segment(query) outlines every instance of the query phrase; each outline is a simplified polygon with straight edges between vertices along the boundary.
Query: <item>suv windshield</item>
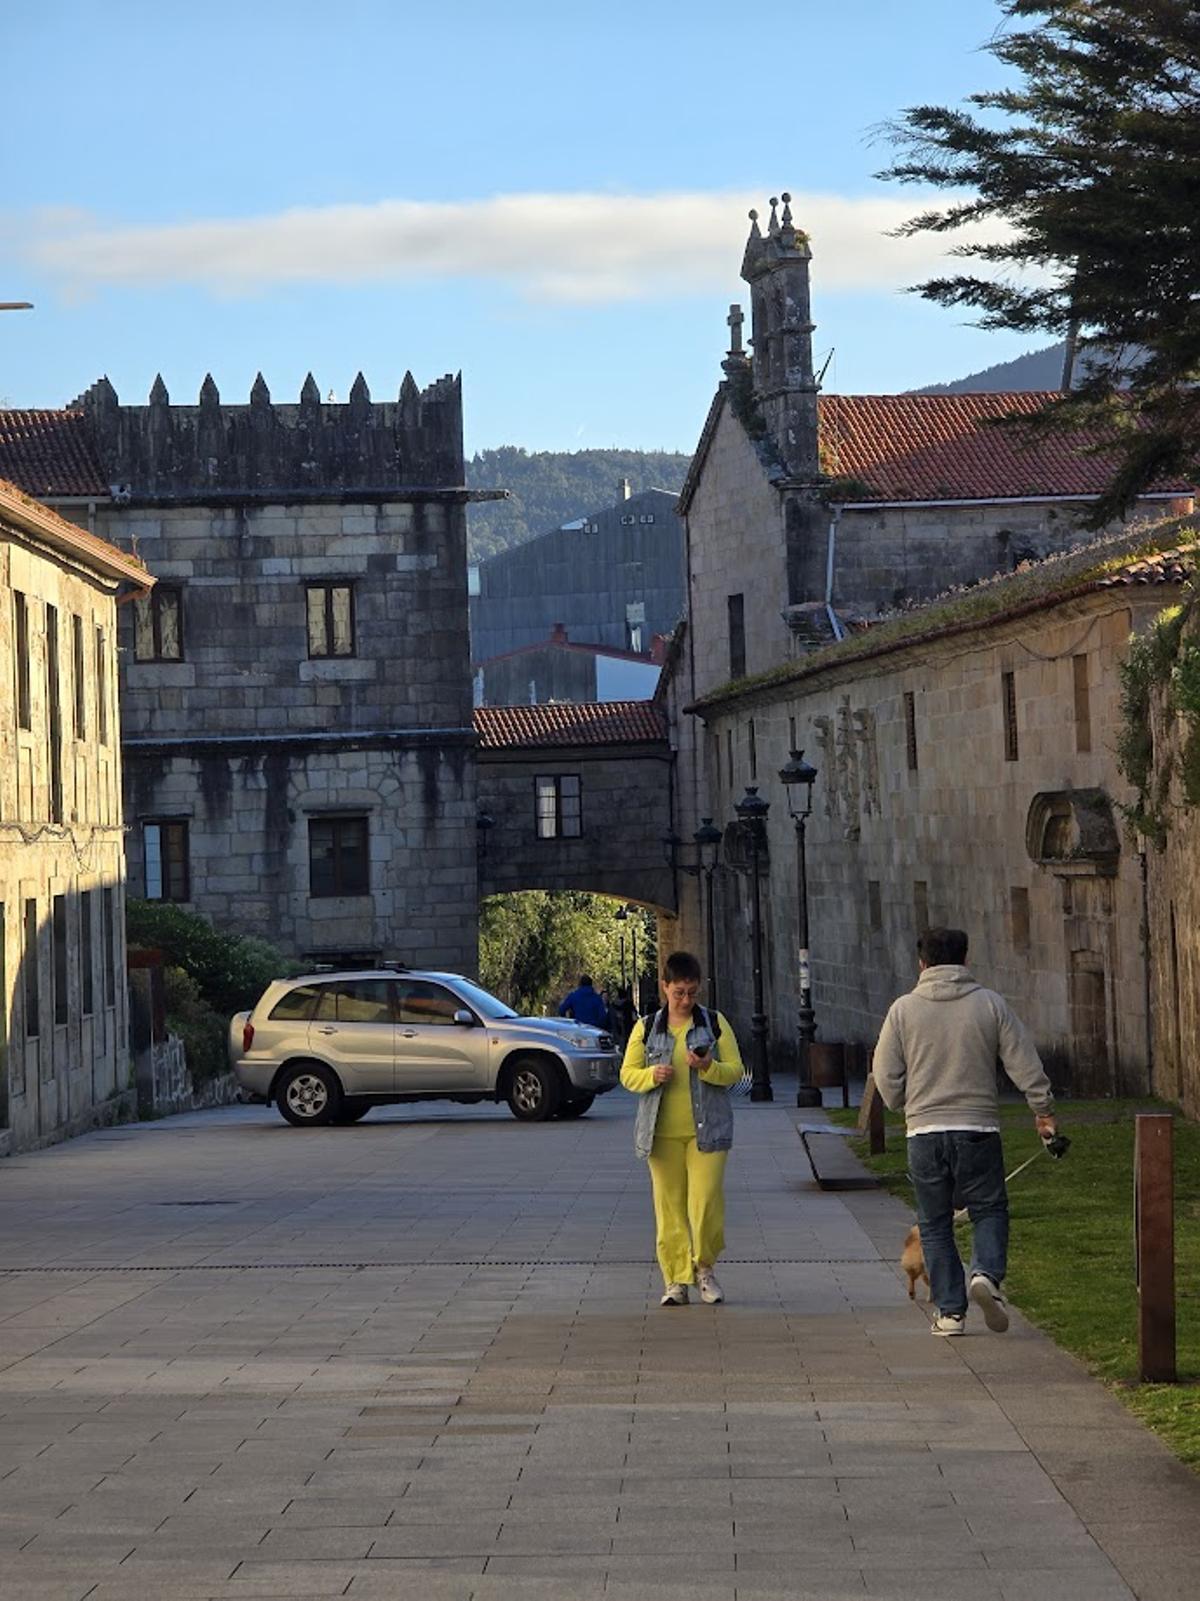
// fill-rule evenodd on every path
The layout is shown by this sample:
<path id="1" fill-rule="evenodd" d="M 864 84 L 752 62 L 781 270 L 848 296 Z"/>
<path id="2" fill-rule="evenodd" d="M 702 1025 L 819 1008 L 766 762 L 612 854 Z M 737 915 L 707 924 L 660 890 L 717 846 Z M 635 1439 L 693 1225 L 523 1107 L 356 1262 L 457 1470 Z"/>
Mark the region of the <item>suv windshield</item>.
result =
<path id="1" fill-rule="evenodd" d="M 520 1014 L 481 987 L 468 980 L 459 978 L 455 982 L 457 993 L 485 1017 L 495 1020 L 517 1018 Z"/>

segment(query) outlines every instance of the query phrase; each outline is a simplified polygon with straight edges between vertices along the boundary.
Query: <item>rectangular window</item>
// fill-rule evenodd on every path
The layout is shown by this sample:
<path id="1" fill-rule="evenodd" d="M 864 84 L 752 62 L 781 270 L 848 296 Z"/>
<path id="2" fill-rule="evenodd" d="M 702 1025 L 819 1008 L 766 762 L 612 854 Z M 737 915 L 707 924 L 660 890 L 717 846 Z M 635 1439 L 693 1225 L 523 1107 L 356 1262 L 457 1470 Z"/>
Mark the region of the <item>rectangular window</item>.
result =
<path id="1" fill-rule="evenodd" d="M 355 653 L 353 590 L 349 583 L 333 583 L 311 584 L 306 587 L 308 648 L 309 657 L 314 659 L 352 657 Z"/>
<path id="2" fill-rule="evenodd" d="M 107 745 L 109 736 L 108 705 L 108 677 L 107 644 L 104 631 L 98 627 L 95 632 L 96 694 L 97 706 L 98 740 L 101 745 Z"/>
<path id="3" fill-rule="evenodd" d="M 136 598 L 134 602 L 134 659 L 140 662 L 163 661 L 178 661 L 183 659 L 182 590 L 177 586 L 157 584 L 148 595 Z"/>
<path id="4" fill-rule="evenodd" d="M 66 896 L 57 895 L 52 898 L 52 939 L 53 957 L 52 980 L 54 1021 L 56 1025 L 66 1024 L 68 1017 L 68 945 Z"/>
<path id="5" fill-rule="evenodd" d="M 882 932 L 882 914 L 881 885 L 879 881 L 868 881 L 868 894 L 869 926 L 871 932 Z"/>
<path id="6" fill-rule="evenodd" d="M 32 726 L 30 676 L 30 649 L 27 599 L 23 593 L 13 590 L 16 688 L 18 727 L 29 730 Z"/>
<path id="7" fill-rule="evenodd" d="M 741 593 L 727 597 L 728 621 L 729 674 L 731 679 L 739 679 L 744 677 L 746 672 L 746 650 L 744 612 L 744 597 Z"/>
<path id="8" fill-rule="evenodd" d="M 24 902 L 24 934 L 22 959 L 24 968 L 24 1032 L 27 1038 L 37 1038 L 40 1028 L 40 986 L 37 901 L 31 898 Z"/>
<path id="9" fill-rule="evenodd" d="M 1019 749 L 1017 719 L 1017 706 L 1015 690 L 1015 674 L 1011 671 L 1002 673 L 1002 707 L 1003 715 L 1005 760 L 1014 761 L 1019 760 Z"/>
<path id="10" fill-rule="evenodd" d="M 72 676 L 73 698 L 73 727 L 75 740 L 86 739 L 86 707 L 85 690 L 86 678 L 84 654 L 84 626 L 82 617 L 72 614 Z"/>
<path id="11" fill-rule="evenodd" d="M 1092 749 L 1092 739 L 1088 674 L 1088 655 L 1082 654 L 1073 656 L 1073 688 L 1076 749 L 1078 753 L 1089 753 Z"/>
<path id="12" fill-rule="evenodd" d="M 918 771 L 918 757 L 915 721 L 915 693 L 905 691 L 904 702 L 906 757 L 908 771 Z"/>
<path id="13" fill-rule="evenodd" d="M 928 891 L 927 883 L 923 881 L 914 881 L 913 888 L 913 896 L 914 918 L 918 934 L 924 932 L 929 926 Z"/>
<path id="14" fill-rule="evenodd" d="M 56 607 L 46 604 L 46 655 L 47 677 L 47 732 L 49 767 L 49 803 L 50 821 L 60 824 L 63 820 L 62 760 L 62 739 L 60 689 L 58 614 Z"/>
<path id="15" fill-rule="evenodd" d="M 80 932 L 79 951 L 81 982 L 81 1007 L 84 1015 L 92 1015 L 94 1007 L 94 891 L 83 891 L 80 896 Z"/>
<path id="16" fill-rule="evenodd" d="M 186 821 L 160 819 L 143 822 L 145 886 L 145 899 L 183 902 L 190 899 L 188 825 Z"/>
<path id="17" fill-rule="evenodd" d="M 754 718 L 748 721 L 748 756 L 749 776 L 751 781 L 755 781 L 757 777 L 757 761 L 756 730 Z"/>
<path id="18" fill-rule="evenodd" d="M 1029 952 L 1031 941 L 1029 890 L 1024 887 L 1012 887 L 1010 891 L 1010 923 L 1012 944 L 1017 953 Z"/>
<path id="19" fill-rule="evenodd" d="M 540 839 L 563 838 L 579 838 L 582 834 L 581 779 L 574 775 L 546 775 L 535 778 L 535 804 L 536 836 Z"/>
<path id="20" fill-rule="evenodd" d="M 102 895 L 104 962 L 104 998 L 106 1007 L 114 1007 L 116 999 L 116 952 L 117 948 L 116 927 L 116 897 L 113 888 L 103 888 Z"/>
<path id="21" fill-rule="evenodd" d="M 310 894 L 314 897 L 351 897 L 369 895 L 368 850 L 368 819 L 364 816 L 310 817 L 309 824 Z"/>

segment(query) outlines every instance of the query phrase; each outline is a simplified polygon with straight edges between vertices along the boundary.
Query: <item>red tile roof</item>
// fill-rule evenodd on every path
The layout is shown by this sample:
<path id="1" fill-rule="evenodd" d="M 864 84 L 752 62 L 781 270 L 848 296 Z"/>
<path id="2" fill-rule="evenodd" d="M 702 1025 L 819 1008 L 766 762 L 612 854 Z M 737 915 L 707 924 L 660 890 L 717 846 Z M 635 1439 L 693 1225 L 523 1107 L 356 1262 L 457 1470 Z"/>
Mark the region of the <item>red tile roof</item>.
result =
<path id="1" fill-rule="evenodd" d="M 1048 392 L 876 395 L 821 395 L 819 401 L 822 466 L 830 475 L 861 479 L 871 492 L 849 495 L 851 500 L 892 502 L 1017 499 L 1027 497 L 1096 497 L 1106 488 L 1115 468 L 1111 457 L 1087 453 L 1090 446 L 1102 442 L 1100 434 L 1083 434 L 1026 444 L 1010 430 L 991 426 L 988 420 L 1012 413 L 1034 416 L 1055 397 Z M 1154 493 L 1184 495 L 1191 487 L 1181 482 L 1165 484 Z"/>
<path id="2" fill-rule="evenodd" d="M 1096 582 L 1096 588 L 1125 587 L 1145 585 L 1184 584 L 1196 570 L 1197 546 L 1193 543 L 1131 560 L 1128 564 L 1099 578 Z"/>
<path id="3" fill-rule="evenodd" d="M 649 701 L 615 701 L 599 703 L 554 704 L 475 708 L 474 721 L 481 751 L 656 743 L 667 740 L 666 718 L 658 705 Z"/>
<path id="4" fill-rule="evenodd" d="M 108 496 L 110 491 L 95 451 L 88 423 L 83 413 L 69 410 L 20 410 L 0 409 L 0 477 L 12 482 L 34 497 L 78 496 Z"/>

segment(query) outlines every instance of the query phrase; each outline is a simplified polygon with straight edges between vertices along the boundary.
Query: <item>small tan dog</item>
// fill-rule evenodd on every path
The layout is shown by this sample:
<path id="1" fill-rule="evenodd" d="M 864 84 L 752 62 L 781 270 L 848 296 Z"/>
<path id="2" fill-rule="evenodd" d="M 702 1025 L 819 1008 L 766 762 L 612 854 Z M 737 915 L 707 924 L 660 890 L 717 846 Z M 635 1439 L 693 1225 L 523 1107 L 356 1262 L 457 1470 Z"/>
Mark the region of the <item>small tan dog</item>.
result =
<path id="1" fill-rule="evenodd" d="M 926 1301 L 931 1300 L 931 1287 L 925 1263 L 919 1227 L 915 1225 L 908 1231 L 900 1260 L 901 1267 L 908 1279 L 908 1297 L 915 1300 L 915 1290 L 918 1280 L 923 1280 L 926 1287 Z"/>

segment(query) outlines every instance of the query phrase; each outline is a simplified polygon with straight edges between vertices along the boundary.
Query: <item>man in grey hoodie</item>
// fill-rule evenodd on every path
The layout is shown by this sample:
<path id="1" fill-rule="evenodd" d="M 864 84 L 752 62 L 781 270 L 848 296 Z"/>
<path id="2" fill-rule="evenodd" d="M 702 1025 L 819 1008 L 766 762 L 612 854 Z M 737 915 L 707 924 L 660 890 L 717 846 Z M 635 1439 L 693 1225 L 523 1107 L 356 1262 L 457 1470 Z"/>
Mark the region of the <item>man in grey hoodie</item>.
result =
<path id="1" fill-rule="evenodd" d="M 891 1004 L 873 1058 L 873 1079 L 887 1107 L 905 1110 L 909 1166 L 932 1298 L 939 1309 L 932 1332 L 943 1337 L 963 1334 L 969 1293 L 953 1233 L 955 1205 L 966 1206 L 973 1227 L 974 1245 L 969 1294 L 992 1331 L 1003 1332 L 1009 1325 L 1002 1289 L 1006 1267 L 1009 1221 L 998 1113 L 997 1062 L 1026 1098 L 1043 1139 L 1056 1133 L 1052 1091 L 1041 1061 L 1023 1025 L 1001 996 L 980 986 L 965 966 L 969 937 L 960 930 L 933 927 L 917 940 L 920 974 L 916 987 Z"/>

